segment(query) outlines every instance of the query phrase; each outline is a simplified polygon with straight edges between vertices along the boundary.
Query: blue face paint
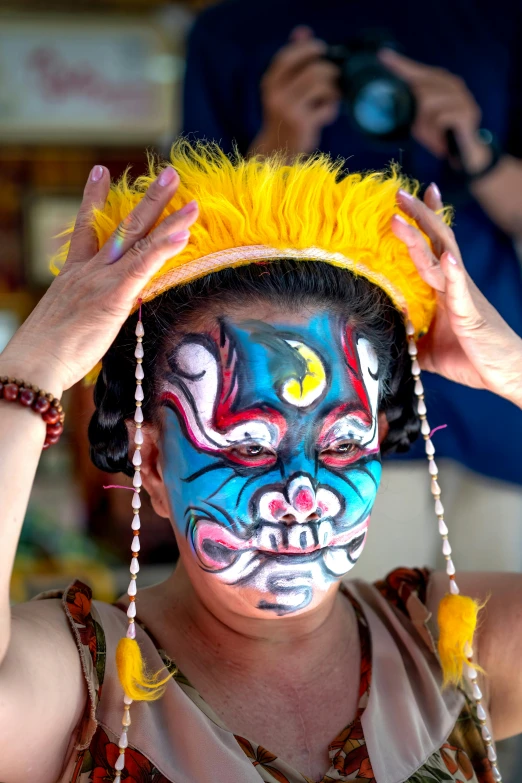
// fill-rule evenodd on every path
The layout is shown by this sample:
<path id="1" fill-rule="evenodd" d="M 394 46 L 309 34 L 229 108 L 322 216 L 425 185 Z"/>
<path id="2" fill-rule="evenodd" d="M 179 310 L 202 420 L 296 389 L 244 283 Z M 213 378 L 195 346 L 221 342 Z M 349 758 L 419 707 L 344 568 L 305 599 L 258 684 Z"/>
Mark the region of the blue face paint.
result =
<path id="1" fill-rule="evenodd" d="M 356 335 L 341 319 L 322 313 L 311 318 L 307 325 L 288 326 L 248 320 L 237 324 L 224 320 L 213 334 L 186 334 L 171 356 L 161 399 L 167 407 L 163 442 L 165 480 L 179 533 L 188 538 L 198 564 L 225 584 L 253 588 L 258 593 L 258 608 L 283 614 L 305 608 L 311 602 L 315 589 L 323 591 L 353 567 L 364 546 L 368 523 L 381 475 L 377 425 L 378 371 L 376 355 L 368 341 Z"/>

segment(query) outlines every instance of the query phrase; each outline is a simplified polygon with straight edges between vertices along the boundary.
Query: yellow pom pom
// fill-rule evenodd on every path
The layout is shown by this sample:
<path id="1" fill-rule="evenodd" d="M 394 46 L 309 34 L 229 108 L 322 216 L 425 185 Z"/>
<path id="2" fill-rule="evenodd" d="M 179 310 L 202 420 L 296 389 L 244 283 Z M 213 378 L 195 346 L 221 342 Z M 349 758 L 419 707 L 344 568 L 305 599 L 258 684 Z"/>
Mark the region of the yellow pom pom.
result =
<path id="1" fill-rule="evenodd" d="M 119 679 L 125 693 L 130 699 L 137 700 L 152 701 L 160 698 L 164 694 L 166 684 L 171 676 L 168 672 L 164 678 L 160 679 L 161 670 L 151 676 L 146 671 L 139 646 L 135 640 L 124 637 L 119 641 L 116 652 L 116 662 Z"/>
<path id="2" fill-rule="evenodd" d="M 463 680 L 463 666 L 469 661 L 466 654 L 467 644 L 472 648 L 474 632 L 476 631 L 478 612 L 484 607 L 475 600 L 467 596 L 448 594 L 444 596 L 439 605 L 438 614 L 439 637 L 438 648 L 443 674 L 443 687 L 450 685 L 460 686 Z M 482 671 L 478 665 L 472 663 L 468 664 L 478 670 Z"/>

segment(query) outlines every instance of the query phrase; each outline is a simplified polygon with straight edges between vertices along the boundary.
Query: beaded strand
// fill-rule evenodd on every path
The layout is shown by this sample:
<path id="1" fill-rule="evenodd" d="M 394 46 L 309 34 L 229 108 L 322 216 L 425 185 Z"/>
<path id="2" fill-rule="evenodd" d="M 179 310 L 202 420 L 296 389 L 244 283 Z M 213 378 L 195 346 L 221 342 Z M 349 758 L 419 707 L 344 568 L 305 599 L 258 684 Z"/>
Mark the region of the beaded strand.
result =
<path id="1" fill-rule="evenodd" d="M 136 635 L 135 623 L 137 586 L 136 581 L 139 570 L 139 564 L 138 560 L 140 548 L 139 534 L 141 525 L 139 513 L 141 506 L 140 494 L 142 483 L 141 473 L 143 434 L 142 430 L 143 416 L 142 405 L 144 397 L 142 382 L 144 378 L 144 373 L 142 364 L 144 353 L 142 341 L 145 332 L 141 319 L 141 307 L 135 332 L 137 342 L 134 355 L 136 359 L 136 368 L 135 373 L 136 385 L 135 396 L 136 408 L 134 417 L 135 427 L 134 445 L 135 449 L 132 461 L 134 469 L 132 507 L 134 516 L 131 525 L 133 536 L 131 547 L 130 581 L 127 591 L 130 603 L 127 610 L 128 626 L 126 634 L 127 638 L 135 639 Z M 125 750 L 128 745 L 128 729 L 131 724 L 130 709 L 133 700 L 125 694 L 124 699 L 124 710 L 122 720 L 122 731 L 118 742 L 119 754 L 114 766 L 116 773 L 113 783 L 121 783 L 121 774 L 125 766 Z"/>
<path id="2" fill-rule="evenodd" d="M 441 501 L 441 490 L 439 482 L 438 467 L 435 461 L 435 448 L 430 437 L 431 429 L 427 419 L 427 410 L 425 401 L 423 384 L 420 378 L 421 372 L 415 338 L 415 329 L 409 319 L 406 323 L 406 332 L 408 340 L 408 351 L 412 364 L 412 374 L 414 381 L 414 391 L 417 398 L 417 410 L 421 425 L 421 433 L 425 442 L 425 451 L 428 462 L 428 468 L 431 480 L 431 491 L 434 501 L 434 508 L 438 523 L 438 527 L 442 542 L 442 552 L 446 562 L 446 572 L 449 578 L 449 589 L 451 594 L 458 595 L 460 591 L 455 577 L 456 571 L 452 558 L 452 550 L 448 538 L 449 531 L 444 518 L 444 508 Z M 491 763 L 493 777 L 496 783 L 501 783 L 502 777 L 497 765 L 497 755 L 493 746 L 492 736 L 487 726 L 485 710 L 482 703 L 483 695 L 477 683 L 477 671 L 470 665 L 473 660 L 473 651 L 470 645 L 465 650 L 468 664 L 465 668 L 465 674 L 470 682 L 477 718 L 480 724 L 482 737 L 486 746 L 488 759 Z"/>

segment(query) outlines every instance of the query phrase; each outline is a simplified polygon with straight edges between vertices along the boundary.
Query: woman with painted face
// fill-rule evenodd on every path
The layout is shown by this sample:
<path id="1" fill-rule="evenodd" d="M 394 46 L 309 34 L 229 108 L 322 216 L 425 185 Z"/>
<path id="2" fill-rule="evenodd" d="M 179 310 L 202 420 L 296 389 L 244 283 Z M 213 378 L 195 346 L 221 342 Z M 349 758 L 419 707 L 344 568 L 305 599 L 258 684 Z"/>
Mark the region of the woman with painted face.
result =
<path id="1" fill-rule="evenodd" d="M 0 357 L 2 478 L 0 649 L 0 778 L 6 783 L 122 780 L 143 783 L 219 783 L 333 781 L 499 781 L 494 740 L 522 731 L 522 689 L 517 654 L 522 640 L 520 575 L 455 574 L 421 380 L 421 367 L 467 385 L 489 389 L 522 407 L 522 343 L 478 291 L 465 270 L 436 187 L 419 200 L 414 186 L 395 172 L 346 176 L 341 164 L 320 156 L 285 166 L 281 160 L 230 160 L 214 147 L 191 148 L 182 141 L 173 150 L 171 164 L 131 185 L 126 179 L 110 188 L 107 169 L 94 167 L 60 275 Z M 89 428 L 92 458 L 100 468 L 134 476 L 131 577 L 127 596 L 114 606 L 92 600 L 90 588 L 76 581 L 63 593 L 9 609 L 9 576 L 41 447 L 60 436 L 60 394 L 102 361 L 95 389 L 96 412 Z M 362 554 L 385 454 L 406 448 L 419 434 L 424 437 L 447 573 L 399 569 L 375 586 L 347 576 Z M 145 487 L 157 511 L 172 521 L 181 559 L 169 580 L 138 592 L 140 490 Z M 477 605 L 490 596 L 478 629 L 472 644 Z M 41 389 L 52 391 L 51 409 Z"/>

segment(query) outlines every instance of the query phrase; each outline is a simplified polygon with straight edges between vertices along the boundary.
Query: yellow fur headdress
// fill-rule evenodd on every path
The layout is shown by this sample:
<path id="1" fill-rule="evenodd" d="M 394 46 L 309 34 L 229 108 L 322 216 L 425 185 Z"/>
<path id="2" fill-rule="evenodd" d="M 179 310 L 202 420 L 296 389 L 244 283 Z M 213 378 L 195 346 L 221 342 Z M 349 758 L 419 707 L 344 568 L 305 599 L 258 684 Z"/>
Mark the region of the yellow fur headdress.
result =
<path id="1" fill-rule="evenodd" d="M 194 198 L 198 202 L 200 215 L 185 249 L 166 263 L 141 293 L 143 301 L 150 300 L 163 291 L 223 268 L 283 257 L 320 260 L 349 269 L 375 283 L 389 295 L 395 304 L 412 321 L 417 335 L 426 332 L 434 313 L 435 297 L 432 290 L 419 276 L 404 244 L 391 231 L 391 216 L 397 212 L 396 193 L 400 187 L 415 193 L 419 185 L 401 175 L 396 167 L 385 172 L 355 173 L 344 176 L 344 160 L 334 161 L 324 153 L 301 159 L 288 166 L 278 154 L 268 159 L 229 157 L 214 143 L 192 144 L 182 139 L 173 146 L 170 162 L 181 176 L 179 188 L 161 218 L 166 217 Z M 100 247 L 141 199 L 162 166 L 150 160 L 149 173 L 131 184 L 127 174 L 112 186 L 107 205 L 92 216 Z M 66 245 L 56 260 L 58 265 L 66 258 Z"/>

